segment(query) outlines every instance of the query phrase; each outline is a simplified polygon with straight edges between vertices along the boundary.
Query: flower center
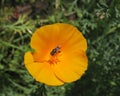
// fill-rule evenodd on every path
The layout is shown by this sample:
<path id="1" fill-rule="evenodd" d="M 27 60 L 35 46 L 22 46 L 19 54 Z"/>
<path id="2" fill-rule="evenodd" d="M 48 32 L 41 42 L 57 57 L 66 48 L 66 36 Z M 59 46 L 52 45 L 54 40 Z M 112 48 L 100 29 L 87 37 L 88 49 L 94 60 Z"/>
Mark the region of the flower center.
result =
<path id="1" fill-rule="evenodd" d="M 61 46 L 58 46 L 54 48 L 50 53 L 50 58 L 48 62 L 51 64 L 58 64 L 56 63 L 61 61 L 58 59 L 60 51 L 61 52 L 60 48 L 61 50 Z"/>

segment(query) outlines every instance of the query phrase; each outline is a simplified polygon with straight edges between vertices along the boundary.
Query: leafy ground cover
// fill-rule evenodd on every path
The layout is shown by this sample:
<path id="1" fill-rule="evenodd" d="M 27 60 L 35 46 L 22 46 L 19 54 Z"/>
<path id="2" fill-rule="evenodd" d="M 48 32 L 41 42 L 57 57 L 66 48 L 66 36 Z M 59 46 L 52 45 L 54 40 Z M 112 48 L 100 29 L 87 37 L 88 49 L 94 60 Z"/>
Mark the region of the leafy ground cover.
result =
<path id="1" fill-rule="evenodd" d="M 70 1 L 64 0 L 1 0 L 0 3 L 0 96 L 118 96 L 120 89 L 120 31 L 120 0 L 98 0 L 100 1 L 92 0 L 68 0 Z M 30 75 L 27 71 L 25 67 L 23 62 L 24 54 L 27 50 L 30 50 L 29 44 L 32 33 L 38 28 L 43 25 L 48 24 L 56 23 L 57 22 L 62 22 L 71 24 L 75 26 L 83 33 L 87 40 L 88 44 L 88 48 L 87 53 L 89 60 L 89 65 L 88 69 L 85 74 L 81 79 L 75 82 L 70 84 L 66 84 L 63 86 L 55 87 L 45 86 L 35 81 Z"/>

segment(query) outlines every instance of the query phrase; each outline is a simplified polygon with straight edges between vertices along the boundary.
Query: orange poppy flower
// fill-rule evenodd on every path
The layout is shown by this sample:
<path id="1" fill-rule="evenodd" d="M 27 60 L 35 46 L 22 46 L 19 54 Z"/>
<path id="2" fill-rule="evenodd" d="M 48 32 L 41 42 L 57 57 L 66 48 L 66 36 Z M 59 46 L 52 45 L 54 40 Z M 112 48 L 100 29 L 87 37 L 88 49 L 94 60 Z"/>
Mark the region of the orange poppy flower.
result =
<path id="1" fill-rule="evenodd" d="M 38 81 L 46 84 L 49 85 L 55 86 L 64 84 L 65 83 L 72 82 L 79 79 L 84 73 L 86 70 L 88 65 L 88 61 L 85 51 L 86 53 L 87 45 L 86 40 L 78 29 L 71 25 L 62 23 L 55 23 L 57 24 L 46 25 L 36 30 L 31 39 L 31 43 L 30 44 L 31 46 L 34 50 L 34 52 L 26 52 L 24 58 L 24 62 L 27 69 L 34 78 Z"/>

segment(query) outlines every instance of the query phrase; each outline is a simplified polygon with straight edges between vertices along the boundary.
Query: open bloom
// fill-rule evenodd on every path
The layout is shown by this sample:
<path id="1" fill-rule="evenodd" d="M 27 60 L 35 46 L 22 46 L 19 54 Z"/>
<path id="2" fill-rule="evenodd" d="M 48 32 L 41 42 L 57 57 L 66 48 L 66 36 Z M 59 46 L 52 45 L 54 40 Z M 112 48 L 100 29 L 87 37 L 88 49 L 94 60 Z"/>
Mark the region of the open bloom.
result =
<path id="1" fill-rule="evenodd" d="M 65 83 L 72 82 L 79 79 L 83 74 L 86 70 L 88 65 L 88 61 L 85 51 L 86 53 L 87 45 L 86 40 L 78 29 L 71 25 L 62 23 L 55 23 L 57 24 L 46 25 L 36 30 L 31 39 L 30 45 L 34 50 L 34 52 L 27 52 L 25 53 L 24 62 L 27 69 L 32 76 L 38 81 L 46 84 L 49 85 L 55 86 L 64 84 Z"/>

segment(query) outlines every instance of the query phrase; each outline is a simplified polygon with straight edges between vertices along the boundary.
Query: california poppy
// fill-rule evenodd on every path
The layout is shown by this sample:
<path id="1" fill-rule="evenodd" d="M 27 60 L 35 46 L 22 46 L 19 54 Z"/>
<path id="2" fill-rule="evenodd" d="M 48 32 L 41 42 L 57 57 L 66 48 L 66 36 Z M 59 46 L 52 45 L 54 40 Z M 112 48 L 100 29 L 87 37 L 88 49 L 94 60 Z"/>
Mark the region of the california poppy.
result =
<path id="1" fill-rule="evenodd" d="M 86 71 L 88 64 L 88 60 L 86 54 L 87 45 L 86 40 L 83 36 L 81 32 L 79 32 L 77 28 L 69 24 L 60 23 L 56 23 L 56 24 L 47 25 L 43 26 L 35 31 L 32 36 L 30 44 L 31 46 L 34 50 L 34 52 L 26 52 L 24 58 L 24 62 L 27 69 L 32 76 L 38 81 L 46 84 L 49 85 L 55 86 L 60 85 L 78 80 L 84 73 Z"/>

